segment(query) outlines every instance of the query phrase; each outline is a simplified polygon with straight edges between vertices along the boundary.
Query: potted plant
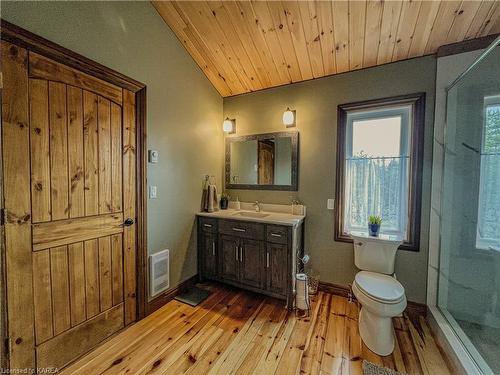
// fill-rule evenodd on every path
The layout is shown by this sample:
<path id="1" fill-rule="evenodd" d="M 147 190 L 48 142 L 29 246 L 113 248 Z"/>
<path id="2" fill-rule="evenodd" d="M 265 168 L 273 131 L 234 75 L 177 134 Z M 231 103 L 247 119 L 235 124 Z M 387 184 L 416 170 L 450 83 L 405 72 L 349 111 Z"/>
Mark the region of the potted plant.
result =
<path id="1" fill-rule="evenodd" d="M 379 234 L 380 228 L 382 221 L 381 217 L 379 216 L 371 215 L 370 217 L 369 215 L 368 226 L 369 235 L 372 236 L 377 237 Z"/>
<path id="2" fill-rule="evenodd" d="M 227 209 L 228 207 L 229 198 L 230 198 L 229 194 L 228 194 L 224 192 L 224 193 L 221 194 L 220 204 L 220 208 L 223 210 Z"/>

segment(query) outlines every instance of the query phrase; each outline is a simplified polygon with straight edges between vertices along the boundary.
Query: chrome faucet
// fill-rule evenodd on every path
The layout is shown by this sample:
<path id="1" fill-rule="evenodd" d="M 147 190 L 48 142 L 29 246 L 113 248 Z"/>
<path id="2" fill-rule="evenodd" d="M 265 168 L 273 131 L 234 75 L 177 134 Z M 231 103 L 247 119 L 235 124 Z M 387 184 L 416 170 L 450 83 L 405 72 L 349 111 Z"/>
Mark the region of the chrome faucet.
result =
<path id="1" fill-rule="evenodd" d="M 254 205 L 255 209 L 256 212 L 260 212 L 261 210 L 260 204 L 259 201 L 255 201 Z"/>

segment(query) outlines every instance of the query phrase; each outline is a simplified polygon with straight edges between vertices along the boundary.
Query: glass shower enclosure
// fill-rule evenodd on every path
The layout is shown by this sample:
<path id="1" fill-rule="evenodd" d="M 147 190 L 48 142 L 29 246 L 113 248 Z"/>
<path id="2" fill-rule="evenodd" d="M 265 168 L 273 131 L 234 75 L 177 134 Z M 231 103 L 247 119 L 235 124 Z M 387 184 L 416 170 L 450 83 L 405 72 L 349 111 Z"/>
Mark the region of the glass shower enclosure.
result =
<path id="1" fill-rule="evenodd" d="M 475 62 L 447 88 L 446 117 L 441 198 L 441 215 L 438 298 L 438 306 L 480 370 L 486 374 L 500 374 L 500 46 L 500 37 Z"/>

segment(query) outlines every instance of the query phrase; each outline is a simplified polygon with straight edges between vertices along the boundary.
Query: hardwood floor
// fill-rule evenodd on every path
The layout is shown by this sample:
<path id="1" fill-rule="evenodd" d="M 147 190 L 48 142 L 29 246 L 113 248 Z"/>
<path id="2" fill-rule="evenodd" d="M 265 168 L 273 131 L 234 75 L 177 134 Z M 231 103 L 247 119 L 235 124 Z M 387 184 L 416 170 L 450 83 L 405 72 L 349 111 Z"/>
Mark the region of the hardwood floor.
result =
<path id="1" fill-rule="evenodd" d="M 205 284 L 214 293 L 198 307 L 192 307 L 174 300 L 141 321 L 128 328 L 68 367 L 64 374 L 192 374 L 227 374 L 231 373 L 248 374 L 362 374 L 362 363 L 364 359 L 409 374 L 449 375 L 446 364 L 432 337 L 429 327 L 422 317 L 395 319 L 397 345 L 393 354 L 383 358 L 369 351 L 361 341 L 358 331 L 358 307 L 356 303 L 349 303 L 346 298 L 321 292 L 314 297 L 310 317 L 297 318 L 294 312 L 288 312 L 281 301 L 248 292 L 213 284 Z"/>

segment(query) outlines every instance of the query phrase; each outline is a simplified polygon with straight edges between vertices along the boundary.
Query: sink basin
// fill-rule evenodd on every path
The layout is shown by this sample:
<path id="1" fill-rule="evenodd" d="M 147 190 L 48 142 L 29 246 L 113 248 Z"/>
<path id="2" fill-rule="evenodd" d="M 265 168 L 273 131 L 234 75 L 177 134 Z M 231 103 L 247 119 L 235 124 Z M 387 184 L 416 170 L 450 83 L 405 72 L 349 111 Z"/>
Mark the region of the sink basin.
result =
<path id="1" fill-rule="evenodd" d="M 247 211 L 242 211 L 232 215 L 235 216 L 239 216 L 255 218 L 263 218 L 269 216 L 269 214 L 257 212 Z"/>

